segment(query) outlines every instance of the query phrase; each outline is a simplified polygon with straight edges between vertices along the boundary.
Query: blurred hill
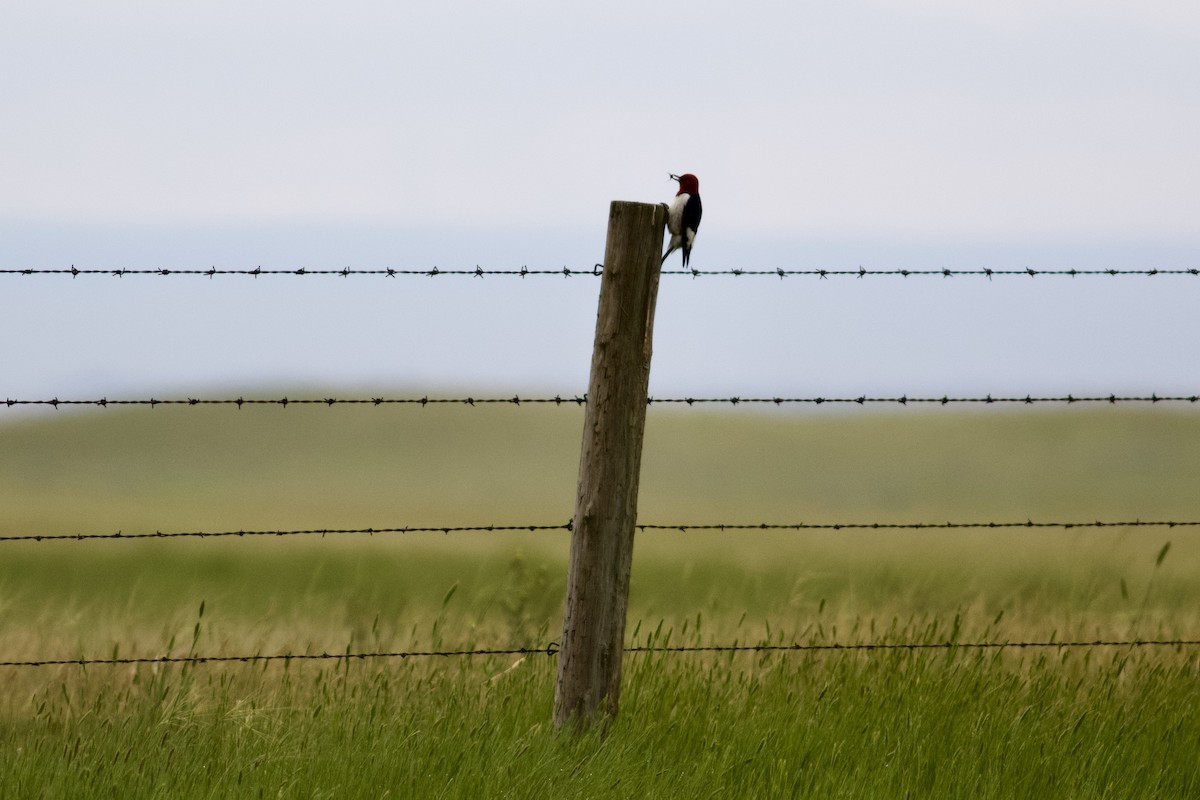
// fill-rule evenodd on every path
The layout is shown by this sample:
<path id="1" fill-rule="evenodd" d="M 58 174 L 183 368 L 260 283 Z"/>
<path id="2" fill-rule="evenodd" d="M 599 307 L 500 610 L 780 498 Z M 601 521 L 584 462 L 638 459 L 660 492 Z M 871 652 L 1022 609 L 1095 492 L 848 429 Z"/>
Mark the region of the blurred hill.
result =
<path id="1" fill-rule="evenodd" d="M 0 423 L 0 535 L 198 529 L 562 523 L 571 516 L 583 414 L 577 407 L 433 407 L 169 407 L 62 412 Z M 1199 516 L 1194 477 L 1200 473 L 1200 416 L 1188 410 L 1119 407 L 960 412 L 929 409 L 876 414 L 854 410 L 802 414 L 743 410 L 650 409 L 639 515 L 643 522 L 821 522 L 1151 518 Z"/>

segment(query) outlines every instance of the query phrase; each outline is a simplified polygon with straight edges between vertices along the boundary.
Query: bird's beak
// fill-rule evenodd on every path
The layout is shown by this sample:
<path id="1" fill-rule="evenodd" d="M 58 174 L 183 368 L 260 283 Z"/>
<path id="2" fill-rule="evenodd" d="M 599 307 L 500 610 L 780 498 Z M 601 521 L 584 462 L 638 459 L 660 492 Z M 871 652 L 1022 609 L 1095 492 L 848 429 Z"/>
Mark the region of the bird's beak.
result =
<path id="1" fill-rule="evenodd" d="M 669 179 L 673 180 L 677 182 L 680 180 L 680 176 L 673 174 L 669 174 Z"/>

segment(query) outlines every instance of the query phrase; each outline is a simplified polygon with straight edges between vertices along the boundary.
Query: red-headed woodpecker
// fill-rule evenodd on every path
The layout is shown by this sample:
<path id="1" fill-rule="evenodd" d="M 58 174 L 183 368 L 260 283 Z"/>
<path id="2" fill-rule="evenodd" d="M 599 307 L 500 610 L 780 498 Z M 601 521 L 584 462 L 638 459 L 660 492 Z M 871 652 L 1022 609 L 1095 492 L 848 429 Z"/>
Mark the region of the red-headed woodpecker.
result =
<path id="1" fill-rule="evenodd" d="M 670 254 L 676 250 L 682 248 L 682 265 L 687 268 L 694 239 L 701 220 L 702 207 L 697 176 L 690 174 L 668 176 L 679 183 L 679 189 L 674 199 L 668 206 L 668 215 L 667 228 L 671 235 L 669 246 L 662 258 L 663 264 Z"/>

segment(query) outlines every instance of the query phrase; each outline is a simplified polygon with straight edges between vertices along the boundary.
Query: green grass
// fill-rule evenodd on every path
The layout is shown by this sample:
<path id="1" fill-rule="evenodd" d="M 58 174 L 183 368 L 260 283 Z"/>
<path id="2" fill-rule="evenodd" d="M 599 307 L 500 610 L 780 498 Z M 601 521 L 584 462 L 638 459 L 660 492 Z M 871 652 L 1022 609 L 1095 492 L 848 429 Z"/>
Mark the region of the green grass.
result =
<path id="1" fill-rule="evenodd" d="M 550 731 L 554 660 L 549 656 L 172 666 L 1 668 L 7 688 L 0 700 L 0 797 L 353 796 L 674 797 L 740 796 L 1137 797 L 1194 796 L 1200 789 L 1200 724 L 1191 712 L 1200 665 L 1198 649 L 1133 649 L 628 656 L 620 715 L 603 736 L 563 737 Z M 570 517 L 581 421 L 578 409 L 293 409 L 153 409 L 67 414 L 0 425 L 0 535 L 262 528 L 561 523 Z M 194 540 L 0 543 L 0 660 L 16 659 L 545 646 L 560 626 L 568 533 L 549 533 Z M 1193 529 L 1023 530 L 1010 531 L 654 533 L 637 540 L 630 606 L 630 641 L 675 644 L 1200 637 L 1200 537 Z M 847 414 L 671 413 L 651 409 L 640 518 L 657 523 L 1199 518 L 1194 479 L 1200 472 L 1200 416 L 1163 410 L 1071 409 L 1056 412 Z"/>
<path id="2" fill-rule="evenodd" d="M 962 652 L 953 655 L 799 656 L 670 659 L 651 657 L 630 658 L 622 712 L 604 736 L 558 737 L 548 729 L 554 665 L 548 658 L 531 658 L 515 666 L 496 660 L 333 667 L 139 670 L 134 676 L 100 669 L 59 679 L 69 688 L 36 696 L 34 717 L 4 730 L 6 796 L 137 797 L 315 796 L 472 797 L 903 797 L 1190 797 L 1200 789 L 1195 756 L 1200 726 L 1192 707 L 1197 669 L 1193 659 L 1138 654 L 1007 657 Z"/>

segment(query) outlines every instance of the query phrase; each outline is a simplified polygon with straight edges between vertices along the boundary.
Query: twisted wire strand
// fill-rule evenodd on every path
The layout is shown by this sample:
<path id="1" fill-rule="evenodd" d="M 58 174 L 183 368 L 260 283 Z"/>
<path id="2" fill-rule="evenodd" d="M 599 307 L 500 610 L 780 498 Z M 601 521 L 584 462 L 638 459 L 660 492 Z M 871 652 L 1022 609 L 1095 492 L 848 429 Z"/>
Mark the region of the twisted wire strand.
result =
<path id="1" fill-rule="evenodd" d="M 837 405 L 916 405 L 939 406 L 962 405 L 1038 405 L 1199 403 L 1200 394 L 1151 393 L 1121 396 L 1113 392 L 1107 395 L 1044 395 L 926 396 L 827 396 L 789 397 L 782 396 L 676 397 L 648 397 L 647 405 L 728 405 L 732 406 Z M 401 397 L 201 398 L 197 397 L 98 399 L 53 397 L 48 399 L 6 398 L 1 404 L 7 408 L 33 406 L 63 407 L 88 406 L 103 408 L 129 406 L 235 406 L 240 409 L 246 406 L 314 406 L 363 405 L 377 406 L 508 405 L 517 406 L 528 405 L 583 406 L 589 401 L 585 393 L 566 396 L 540 397 L 502 396 L 480 397 Z"/>
<path id="2" fill-rule="evenodd" d="M 662 524 L 638 523 L 634 526 L 640 531 L 705 532 L 773 531 L 913 530 L 1024 529 L 1089 529 L 1162 527 L 1169 528 L 1200 527 L 1199 520 L 1053 521 L 1026 521 L 913 522 L 749 523 Z M 417 526 L 350 528 L 269 529 L 206 531 L 174 531 L 46 534 L 25 534 L 0 536 L 0 542 L 117 540 L 128 541 L 147 539 L 249 537 L 330 536 L 357 534 L 375 535 L 385 534 L 436 533 L 446 534 L 475 532 L 481 533 L 574 531 L 573 520 L 562 524 L 488 525 L 484 526 Z"/>
<path id="3" fill-rule="evenodd" d="M 1053 649 L 1140 648 L 1146 647 L 1183 649 L 1200 646 L 1200 640 L 1191 639 L 1123 640 L 1073 641 L 889 642 L 759 644 L 753 645 L 629 646 L 624 648 L 625 653 L 638 654 L 762 653 L 767 652 L 821 652 L 940 651 L 963 649 Z M 438 658 L 519 655 L 524 656 L 542 654 L 554 657 L 559 651 L 559 643 L 552 642 L 540 647 L 493 648 L 410 651 L 322 653 L 295 653 L 212 656 L 196 655 L 143 657 L 0 660 L 0 667 L 27 667 L 168 664 L 201 664 L 309 661 L 364 661 L 370 659 Z"/>
<path id="4" fill-rule="evenodd" d="M 516 268 L 443 268 L 436 266 L 421 269 L 371 268 L 312 269 L 306 267 L 265 269 L 260 266 L 250 269 L 183 268 L 78 268 L 72 265 L 68 268 L 0 268 L 0 275 L 40 276 L 51 275 L 68 275 L 72 277 L 102 275 L 122 278 L 128 276 L 199 276 L 203 277 L 230 276 L 268 277 L 277 276 L 333 276 L 345 278 L 356 276 L 409 277 L 471 277 L 508 276 L 524 278 L 531 276 L 601 276 L 604 270 L 603 264 L 598 263 L 589 268 L 530 268 L 523 266 Z M 943 278 L 962 277 L 1020 277 L 1063 276 L 1067 277 L 1124 276 L 1200 276 L 1200 268 L 1148 268 L 1132 269 L 1098 268 L 1036 269 L 1031 267 L 1017 268 L 940 268 L 912 269 L 896 268 L 870 269 L 861 267 L 834 269 L 819 268 L 797 269 L 771 268 L 665 269 L 660 274 L 695 278 L 720 277 L 767 277 L 771 278 L 810 277 L 825 279 L 832 277 L 939 277 Z"/>

